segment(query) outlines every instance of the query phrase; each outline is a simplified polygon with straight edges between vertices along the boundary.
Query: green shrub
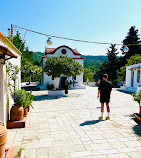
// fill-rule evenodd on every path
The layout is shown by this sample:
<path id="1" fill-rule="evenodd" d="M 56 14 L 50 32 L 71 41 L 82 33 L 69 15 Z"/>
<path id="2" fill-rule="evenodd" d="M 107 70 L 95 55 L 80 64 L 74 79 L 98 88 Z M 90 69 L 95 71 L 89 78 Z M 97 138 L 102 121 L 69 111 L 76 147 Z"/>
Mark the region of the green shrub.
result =
<path id="1" fill-rule="evenodd" d="M 51 85 L 47 84 L 47 89 L 49 90 L 53 90 L 54 89 L 54 85 L 52 83 Z"/>
<path id="2" fill-rule="evenodd" d="M 132 94 L 135 100 L 140 101 L 141 99 L 141 91 L 140 91 L 137 93 Z"/>
<path id="3" fill-rule="evenodd" d="M 26 98 L 24 92 L 21 90 L 16 90 L 16 91 L 12 93 L 12 97 L 14 101 L 15 105 L 16 104 L 22 105 L 24 102 Z"/>
<path id="4" fill-rule="evenodd" d="M 25 101 L 24 99 L 23 106 L 25 110 L 28 106 L 31 106 L 33 109 L 32 103 L 34 95 L 32 95 L 32 91 L 30 92 L 26 92 L 24 89 L 22 90 L 25 96 Z"/>

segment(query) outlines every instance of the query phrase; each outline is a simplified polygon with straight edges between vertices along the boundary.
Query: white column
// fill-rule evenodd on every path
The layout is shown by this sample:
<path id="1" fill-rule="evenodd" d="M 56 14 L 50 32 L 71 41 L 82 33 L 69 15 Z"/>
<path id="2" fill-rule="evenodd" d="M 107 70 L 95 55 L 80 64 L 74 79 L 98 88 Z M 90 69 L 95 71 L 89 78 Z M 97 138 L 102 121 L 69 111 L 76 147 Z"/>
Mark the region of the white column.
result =
<path id="1" fill-rule="evenodd" d="M 4 122 L 4 91 L 3 78 L 4 78 L 3 73 L 3 65 L 0 65 L 0 121 Z"/>

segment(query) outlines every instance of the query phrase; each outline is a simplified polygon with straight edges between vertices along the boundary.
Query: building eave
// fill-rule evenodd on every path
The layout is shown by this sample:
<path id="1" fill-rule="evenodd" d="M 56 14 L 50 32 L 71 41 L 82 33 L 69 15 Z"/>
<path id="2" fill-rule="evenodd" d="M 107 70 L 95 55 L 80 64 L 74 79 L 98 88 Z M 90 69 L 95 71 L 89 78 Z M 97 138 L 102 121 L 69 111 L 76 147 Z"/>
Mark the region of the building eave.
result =
<path id="1" fill-rule="evenodd" d="M 3 34 L 0 31 L 0 41 L 3 43 L 7 46 L 7 48 L 10 52 L 13 52 L 11 50 L 13 50 L 15 53 L 17 53 L 18 55 L 21 55 L 21 52 L 15 47 L 14 44 Z M 6 47 L 4 46 L 4 47 Z M 10 50 L 10 49 L 12 49 Z M 13 54 L 13 53 L 12 54 Z"/>

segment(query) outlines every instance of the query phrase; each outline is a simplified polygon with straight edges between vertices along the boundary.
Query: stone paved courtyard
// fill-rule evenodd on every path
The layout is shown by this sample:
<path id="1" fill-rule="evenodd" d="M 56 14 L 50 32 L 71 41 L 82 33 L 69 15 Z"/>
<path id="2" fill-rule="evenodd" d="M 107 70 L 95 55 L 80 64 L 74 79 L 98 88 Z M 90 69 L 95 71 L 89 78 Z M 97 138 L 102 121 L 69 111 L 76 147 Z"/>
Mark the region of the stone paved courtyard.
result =
<path id="1" fill-rule="evenodd" d="M 47 95 L 47 91 L 39 91 L 33 92 L 35 96 L 35 101 L 33 102 L 34 110 L 33 108 L 27 117 L 28 120 L 26 128 L 22 129 L 12 129 L 8 130 L 8 141 L 7 146 L 14 146 L 15 150 L 15 156 L 21 154 L 21 158 L 130 158 L 141 158 L 141 126 L 136 123 L 133 119 L 133 113 L 138 111 L 138 102 L 133 101 L 133 97 L 129 94 L 124 93 L 120 92 L 115 89 L 112 91 L 111 108 L 111 120 L 98 121 L 98 118 L 100 114 L 100 104 L 97 98 L 97 87 L 87 87 L 87 89 L 79 90 L 70 90 L 68 96 L 59 98 L 49 97 Z M 106 117 L 106 108 L 104 114 Z"/>

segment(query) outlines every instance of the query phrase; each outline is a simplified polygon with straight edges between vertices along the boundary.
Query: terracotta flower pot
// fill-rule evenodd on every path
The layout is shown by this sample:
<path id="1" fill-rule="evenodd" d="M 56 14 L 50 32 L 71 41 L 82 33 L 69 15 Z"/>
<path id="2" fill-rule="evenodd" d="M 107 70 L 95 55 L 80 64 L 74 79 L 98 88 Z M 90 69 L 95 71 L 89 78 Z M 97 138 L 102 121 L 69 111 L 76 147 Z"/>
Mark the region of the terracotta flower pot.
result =
<path id="1" fill-rule="evenodd" d="M 10 120 L 12 121 L 16 121 L 23 120 L 23 118 L 24 110 L 22 106 L 17 104 L 14 104 L 14 107 L 13 105 L 10 111 Z"/>
<path id="2" fill-rule="evenodd" d="M 5 153 L 5 148 L 7 140 L 7 129 L 5 127 L 0 124 L 0 158 L 4 158 L 3 157 Z"/>
<path id="3" fill-rule="evenodd" d="M 29 113 L 30 110 L 30 106 L 27 107 Z"/>
<path id="4" fill-rule="evenodd" d="M 24 116 L 27 116 L 28 112 L 28 109 L 24 109 Z"/>

